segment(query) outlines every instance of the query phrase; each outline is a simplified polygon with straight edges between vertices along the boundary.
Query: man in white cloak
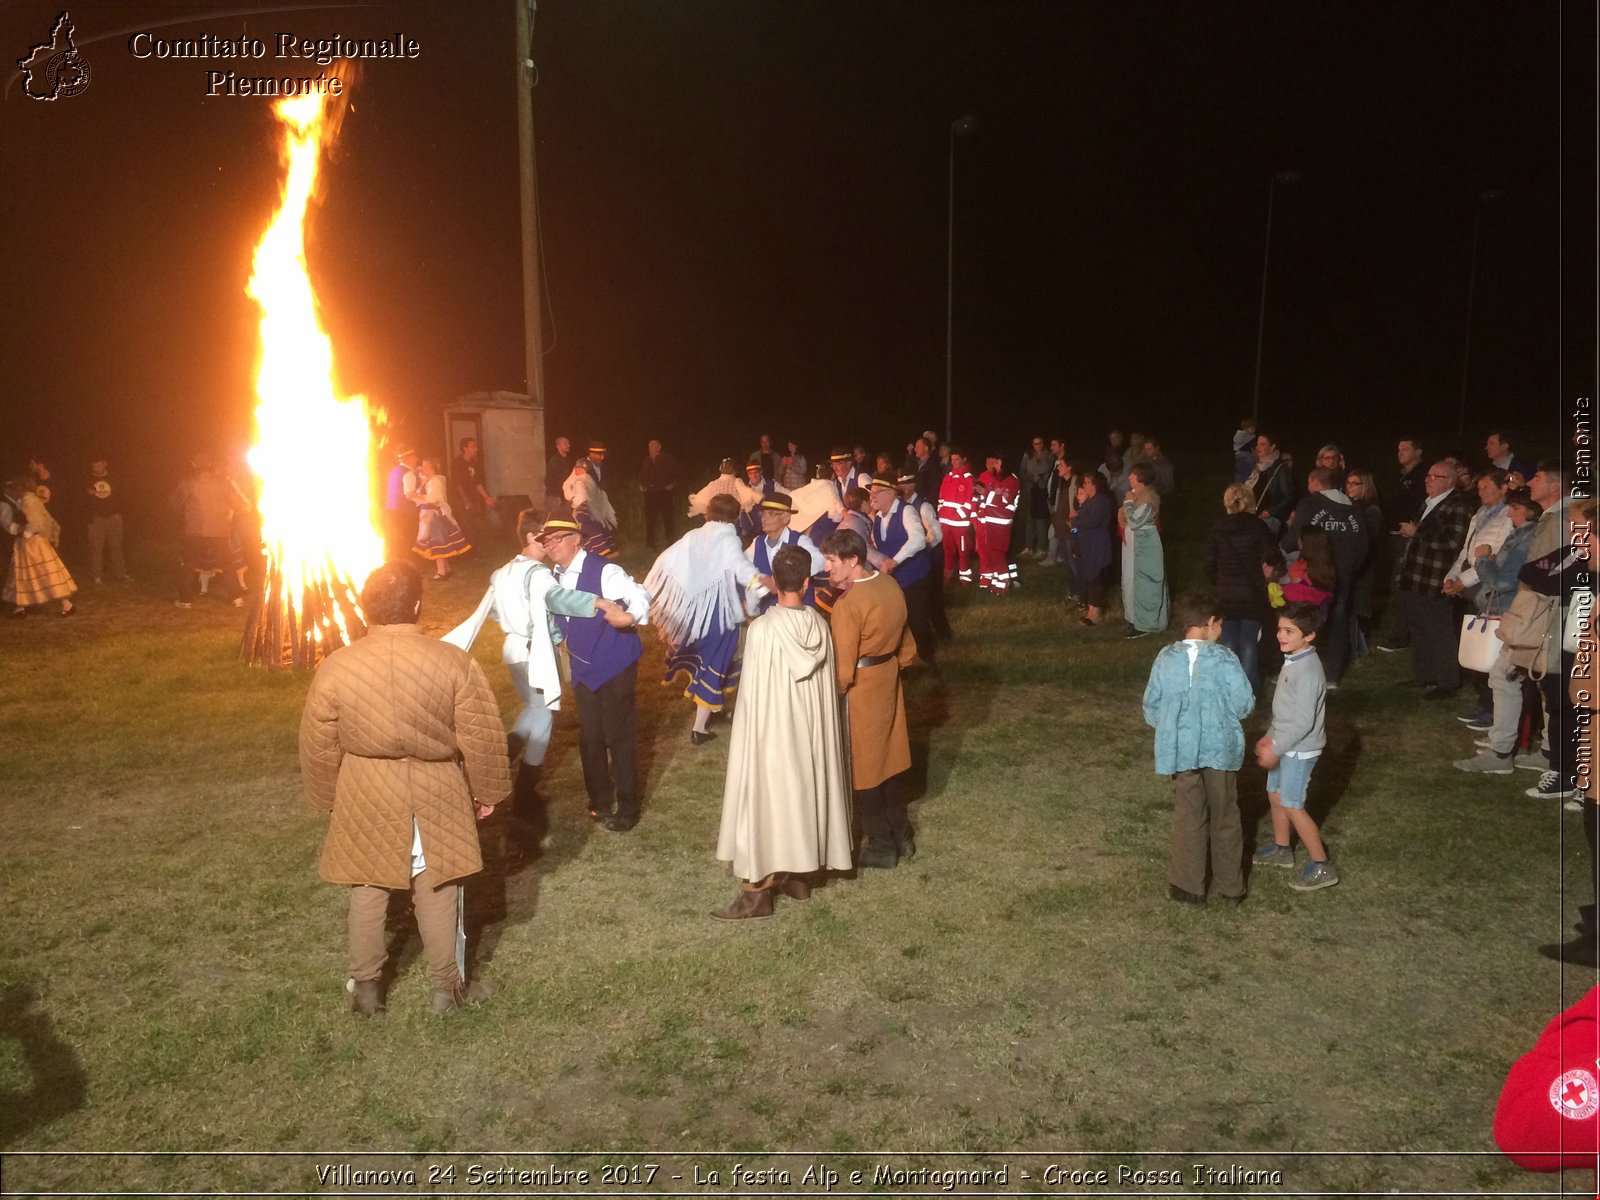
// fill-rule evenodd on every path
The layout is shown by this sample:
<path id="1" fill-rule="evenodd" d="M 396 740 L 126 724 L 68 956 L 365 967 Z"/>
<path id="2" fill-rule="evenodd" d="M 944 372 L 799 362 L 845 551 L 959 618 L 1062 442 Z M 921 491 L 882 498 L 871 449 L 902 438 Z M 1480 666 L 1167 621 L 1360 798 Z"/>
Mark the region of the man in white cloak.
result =
<path id="1" fill-rule="evenodd" d="M 827 623 L 803 598 L 812 563 L 804 549 L 786 545 L 774 555 L 773 576 L 780 601 L 750 625 L 745 643 L 740 703 L 735 711 L 717 852 L 718 860 L 730 862 L 743 886 L 731 905 L 710 915 L 725 922 L 771 917 L 775 890 L 795 900 L 809 899 L 813 884 L 806 877 L 822 870 L 851 869 L 850 793 L 835 675 L 832 641 Z"/>

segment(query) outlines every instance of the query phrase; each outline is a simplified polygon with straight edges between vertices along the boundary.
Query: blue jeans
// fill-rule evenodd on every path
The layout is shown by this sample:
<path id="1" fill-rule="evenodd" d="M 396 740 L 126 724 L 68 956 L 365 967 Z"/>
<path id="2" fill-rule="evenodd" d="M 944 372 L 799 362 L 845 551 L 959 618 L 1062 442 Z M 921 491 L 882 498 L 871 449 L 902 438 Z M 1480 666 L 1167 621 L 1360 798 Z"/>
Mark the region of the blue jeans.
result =
<path id="1" fill-rule="evenodd" d="M 1261 622 L 1249 619 L 1223 619 L 1220 644 L 1232 650 L 1237 655 L 1254 691 L 1259 695 L 1260 689 L 1260 643 L 1262 628 Z"/>

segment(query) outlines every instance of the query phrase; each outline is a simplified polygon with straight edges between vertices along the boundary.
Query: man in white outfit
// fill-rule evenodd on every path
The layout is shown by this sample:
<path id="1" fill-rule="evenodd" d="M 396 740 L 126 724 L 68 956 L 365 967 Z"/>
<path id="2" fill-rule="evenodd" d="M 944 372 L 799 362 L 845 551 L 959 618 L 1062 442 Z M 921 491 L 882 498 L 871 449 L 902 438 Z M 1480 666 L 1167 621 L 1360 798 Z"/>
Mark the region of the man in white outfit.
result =
<path id="1" fill-rule="evenodd" d="M 517 531 L 523 550 L 490 576 L 488 611 L 505 633 L 502 657 L 523 705 L 512 727 L 513 746 L 520 740 L 520 760 L 512 794 L 516 814 L 543 836 L 545 815 L 537 793 L 540 771 L 551 739 L 554 712 L 560 707 L 561 683 L 555 650 L 562 637 L 552 615 L 590 617 L 599 614 L 619 628 L 632 622 L 623 606 L 604 598 L 558 585 L 547 564 L 548 554 L 540 540 L 544 516 L 531 508 L 519 513 Z"/>

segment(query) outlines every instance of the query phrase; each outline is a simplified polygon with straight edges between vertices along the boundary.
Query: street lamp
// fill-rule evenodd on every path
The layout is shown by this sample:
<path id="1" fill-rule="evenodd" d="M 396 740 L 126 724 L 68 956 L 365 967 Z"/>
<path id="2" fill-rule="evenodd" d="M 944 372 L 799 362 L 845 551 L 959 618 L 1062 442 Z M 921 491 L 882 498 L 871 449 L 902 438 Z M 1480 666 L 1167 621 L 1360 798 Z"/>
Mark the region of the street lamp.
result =
<path id="1" fill-rule="evenodd" d="M 1475 204 L 1469 275 L 1460 398 L 1457 437 L 1465 437 L 1466 413 L 1475 287 L 1481 220 L 1484 208 L 1499 199 L 1500 193 L 1494 190 L 1486 190 L 1479 193 Z"/>
<path id="2" fill-rule="evenodd" d="M 953 121 L 950 126 L 949 141 L 947 269 L 946 379 L 945 439 L 947 444 L 953 443 L 952 410 L 953 384 L 953 275 L 954 253 L 954 183 L 956 139 L 972 132 L 979 123 L 974 115 L 969 114 Z"/>
<path id="3" fill-rule="evenodd" d="M 1279 183 L 1287 185 L 1296 182 L 1299 177 L 1296 172 L 1285 170 L 1274 175 L 1269 184 L 1269 192 L 1259 310 L 1255 370 L 1252 403 L 1252 419 L 1258 419 L 1265 309 L 1270 258 L 1275 191 Z"/>

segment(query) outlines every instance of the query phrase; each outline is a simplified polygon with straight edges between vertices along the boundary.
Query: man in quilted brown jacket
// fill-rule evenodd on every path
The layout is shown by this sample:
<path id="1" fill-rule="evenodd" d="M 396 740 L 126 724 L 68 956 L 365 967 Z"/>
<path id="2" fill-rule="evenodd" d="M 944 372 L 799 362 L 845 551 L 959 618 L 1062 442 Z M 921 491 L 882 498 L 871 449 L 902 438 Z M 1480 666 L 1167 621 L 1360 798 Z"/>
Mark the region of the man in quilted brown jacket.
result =
<path id="1" fill-rule="evenodd" d="M 421 575 L 406 562 L 390 562 L 371 573 L 360 595 L 368 624 L 367 636 L 332 653 L 316 671 L 308 695 L 298 736 L 306 801 L 332 816 L 319 867 L 324 880 L 351 887 L 349 914 L 350 970 L 354 1012 L 369 1017 L 385 1010 L 381 977 L 387 956 L 384 925 L 390 890 L 411 890 L 436 1012 L 444 1013 L 486 992 L 464 988 L 455 955 L 460 880 L 482 869 L 476 823 L 511 791 L 506 739 L 497 705 L 481 667 L 465 651 L 423 635 L 417 621 L 422 590 Z"/>

